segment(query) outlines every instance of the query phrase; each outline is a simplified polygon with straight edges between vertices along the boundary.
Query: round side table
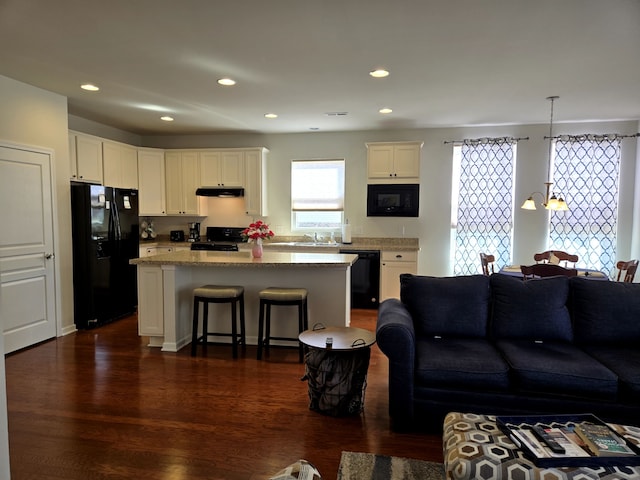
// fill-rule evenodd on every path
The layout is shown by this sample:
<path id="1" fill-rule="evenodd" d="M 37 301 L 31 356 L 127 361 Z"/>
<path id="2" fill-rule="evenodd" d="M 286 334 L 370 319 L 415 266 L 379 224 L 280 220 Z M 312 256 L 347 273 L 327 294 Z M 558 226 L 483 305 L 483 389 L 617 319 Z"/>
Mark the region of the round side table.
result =
<path id="1" fill-rule="evenodd" d="M 298 339 L 309 348 L 305 356 L 305 375 L 302 380 L 307 380 L 310 402 L 310 409 L 330 416 L 346 416 L 359 414 L 364 409 L 364 397 L 366 386 L 366 379 L 370 357 L 370 348 L 375 342 L 375 334 L 368 330 L 352 327 L 332 327 L 314 326 L 313 329 L 302 332 Z"/>

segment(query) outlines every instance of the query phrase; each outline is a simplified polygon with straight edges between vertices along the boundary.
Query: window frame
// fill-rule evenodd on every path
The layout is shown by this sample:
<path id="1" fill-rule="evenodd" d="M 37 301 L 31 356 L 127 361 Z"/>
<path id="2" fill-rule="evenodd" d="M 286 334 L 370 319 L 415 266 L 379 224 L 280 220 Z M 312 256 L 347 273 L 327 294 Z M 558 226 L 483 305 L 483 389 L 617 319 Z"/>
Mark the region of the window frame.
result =
<path id="1" fill-rule="evenodd" d="M 329 231 L 334 231 L 339 230 L 344 222 L 345 189 L 346 185 L 345 178 L 346 162 L 344 158 L 321 158 L 317 159 L 296 159 L 291 161 L 291 228 L 292 232 L 300 232 L 304 233 L 313 232 L 320 230 Z M 336 164 L 337 175 L 336 184 L 334 185 L 337 195 L 325 199 L 330 203 L 332 202 L 337 205 L 333 208 L 329 205 L 325 208 L 320 208 L 316 209 L 305 207 L 305 199 L 300 199 L 293 196 L 297 193 L 295 184 L 296 178 L 295 165 L 304 165 L 312 169 L 312 164 L 316 164 L 322 168 L 331 169 L 331 164 Z M 302 226 L 301 217 L 313 217 L 315 214 L 316 220 L 315 224 L 306 226 Z M 322 221 L 322 216 L 327 217 L 332 217 L 329 224 Z M 312 201 L 324 200 L 319 196 L 314 199 L 309 197 L 306 201 Z M 299 202 L 300 208 L 295 208 L 295 204 Z M 314 190 L 315 184 L 310 190 Z M 324 162 L 325 167 L 321 167 Z"/>

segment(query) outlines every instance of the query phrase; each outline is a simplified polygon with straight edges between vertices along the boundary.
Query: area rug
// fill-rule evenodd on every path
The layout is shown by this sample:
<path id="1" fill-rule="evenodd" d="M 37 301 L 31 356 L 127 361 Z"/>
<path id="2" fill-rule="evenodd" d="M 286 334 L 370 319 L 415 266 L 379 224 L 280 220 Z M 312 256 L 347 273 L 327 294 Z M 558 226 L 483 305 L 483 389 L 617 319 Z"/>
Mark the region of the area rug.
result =
<path id="1" fill-rule="evenodd" d="M 425 461 L 392 456 L 377 455 L 368 453 L 350 452 L 343 451 L 338 471 L 337 480 L 444 480 L 444 466 L 439 463 Z"/>

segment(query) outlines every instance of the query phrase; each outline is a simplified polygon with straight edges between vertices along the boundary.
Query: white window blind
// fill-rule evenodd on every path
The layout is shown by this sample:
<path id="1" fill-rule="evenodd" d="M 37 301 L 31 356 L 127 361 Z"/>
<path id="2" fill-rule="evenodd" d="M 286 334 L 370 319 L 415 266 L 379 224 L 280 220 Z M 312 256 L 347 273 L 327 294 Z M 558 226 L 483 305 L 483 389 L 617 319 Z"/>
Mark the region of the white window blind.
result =
<path id="1" fill-rule="evenodd" d="M 328 159 L 326 160 L 293 160 L 291 173 L 292 211 L 344 211 L 344 159 Z"/>

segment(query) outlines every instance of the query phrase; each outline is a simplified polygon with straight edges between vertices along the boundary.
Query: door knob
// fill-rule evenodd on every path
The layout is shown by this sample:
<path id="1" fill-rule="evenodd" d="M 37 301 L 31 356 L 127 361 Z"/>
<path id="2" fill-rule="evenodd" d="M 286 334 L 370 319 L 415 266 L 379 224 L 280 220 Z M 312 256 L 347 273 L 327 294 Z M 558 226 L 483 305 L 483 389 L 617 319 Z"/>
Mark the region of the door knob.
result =
<path id="1" fill-rule="evenodd" d="M 49 259 L 53 259 L 55 258 L 55 254 L 49 253 L 51 254 L 47 254 L 46 253 L 45 258 L 49 260 Z"/>

